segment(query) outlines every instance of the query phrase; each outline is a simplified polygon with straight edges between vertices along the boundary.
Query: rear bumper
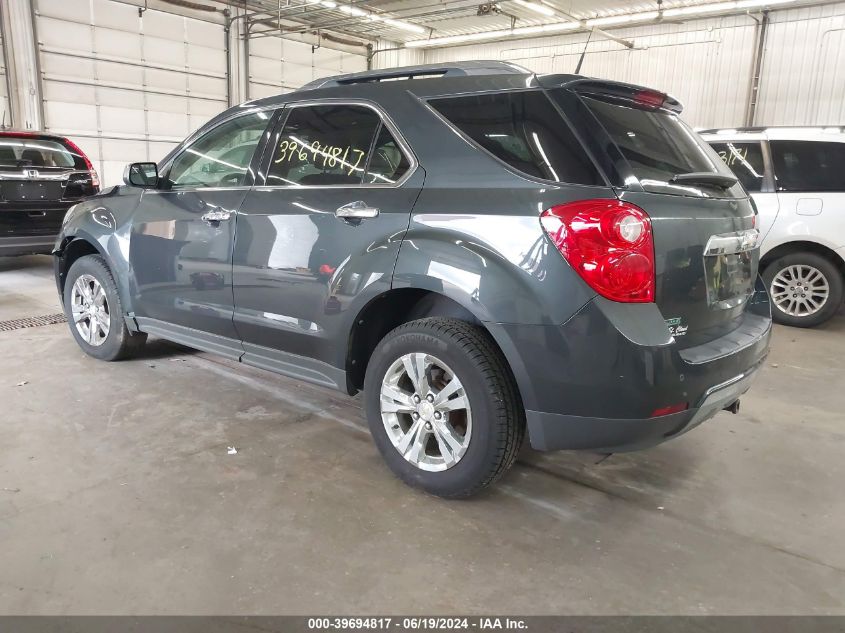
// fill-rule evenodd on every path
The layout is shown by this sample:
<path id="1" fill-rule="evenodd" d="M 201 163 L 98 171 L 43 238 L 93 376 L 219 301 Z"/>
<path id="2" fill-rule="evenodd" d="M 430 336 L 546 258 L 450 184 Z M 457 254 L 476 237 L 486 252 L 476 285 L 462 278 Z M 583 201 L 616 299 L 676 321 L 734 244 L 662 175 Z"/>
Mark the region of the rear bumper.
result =
<path id="1" fill-rule="evenodd" d="M 32 254 L 51 254 L 56 240 L 56 235 L 48 234 L 46 235 L 22 236 L 0 237 L 0 256 L 12 256 Z"/>
<path id="2" fill-rule="evenodd" d="M 586 449 L 613 452 L 648 447 L 688 431 L 733 403 L 749 388 L 768 353 L 771 330 L 770 306 L 761 281 L 735 330 L 704 345 L 683 348 L 670 333 L 656 304 L 619 304 L 598 298 L 583 307 L 562 326 L 487 324 L 511 365 L 523 400 L 531 445 L 539 450 Z M 661 408 L 686 405 L 686 409 L 677 413 L 654 417 Z"/>
<path id="3" fill-rule="evenodd" d="M 702 399 L 697 407 L 677 413 L 653 418 L 631 419 L 597 418 L 548 413 L 528 410 L 526 416 L 530 441 L 533 448 L 545 451 L 565 449 L 586 449 L 604 452 L 622 452 L 648 448 L 680 435 L 696 427 L 739 399 L 750 387 L 758 372 L 759 365 L 725 384 L 713 387 Z"/>

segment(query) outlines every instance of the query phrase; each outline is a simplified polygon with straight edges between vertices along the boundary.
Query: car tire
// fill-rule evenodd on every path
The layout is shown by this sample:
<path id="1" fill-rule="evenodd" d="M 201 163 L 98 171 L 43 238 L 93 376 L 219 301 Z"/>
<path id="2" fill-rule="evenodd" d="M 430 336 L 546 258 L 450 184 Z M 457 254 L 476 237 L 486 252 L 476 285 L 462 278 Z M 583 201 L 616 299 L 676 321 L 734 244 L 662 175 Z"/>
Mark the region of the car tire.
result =
<path id="1" fill-rule="evenodd" d="M 147 335 L 143 333 L 132 333 L 127 328 L 124 319 L 124 313 L 117 287 L 112 274 L 104 259 L 98 255 L 86 255 L 75 261 L 68 272 L 63 295 L 64 310 L 71 331 L 77 343 L 89 355 L 100 360 L 111 361 L 128 358 L 138 352 L 145 344 Z"/>
<path id="2" fill-rule="evenodd" d="M 772 316 L 775 322 L 795 327 L 814 327 L 828 320 L 837 312 L 843 301 L 843 283 L 842 272 L 828 259 L 818 254 L 807 252 L 795 252 L 783 256 L 768 264 L 763 273 L 763 278 L 772 303 Z"/>
<path id="3" fill-rule="evenodd" d="M 444 498 L 458 498 L 471 496 L 497 480 L 513 463 L 521 447 L 525 433 L 525 414 L 515 381 L 505 359 L 488 334 L 482 328 L 457 319 L 434 317 L 409 322 L 393 330 L 379 342 L 368 363 L 365 379 L 364 394 L 368 423 L 376 445 L 392 471 L 407 484 Z M 411 377 L 425 374 L 418 385 Z"/>

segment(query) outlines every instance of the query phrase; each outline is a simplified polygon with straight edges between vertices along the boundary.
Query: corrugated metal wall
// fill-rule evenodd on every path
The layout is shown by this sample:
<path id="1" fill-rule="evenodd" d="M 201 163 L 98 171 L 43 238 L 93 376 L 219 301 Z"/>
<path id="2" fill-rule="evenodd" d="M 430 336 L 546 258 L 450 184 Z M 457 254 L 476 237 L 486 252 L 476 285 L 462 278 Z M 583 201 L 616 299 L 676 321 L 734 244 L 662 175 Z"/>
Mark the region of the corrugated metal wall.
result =
<path id="1" fill-rule="evenodd" d="M 762 124 L 779 125 L 845 124 L 845 2 L 832 5 L 806 8 L 774 13 L 768 34 L 758 109 L 756 120 Z"/>
<path id="2" fill-rule="evenodd" d="M 256 37 L 249 40 L 249 97 L 252 99 L 289 92 L 317 78 L 366 70 L 367 64 L 364 50 L 358 55 L 323 47 L 313 49 L 310 44 L 274 37 Z"/>
<path id="3" fill-rule="evenodd" d="M 669 92 L 684 103 L 686 120 L 702 128 L 744 125 L 749 92 L 755 46 L 756 21 L 750 16 L 730 16 L 613 30 L 614 35 L 635 41 L 634 51 L 599 36 L 590 44 L 582 69 L 583 74 L 647 85 Z M 845 124 L 845 2 L 827 5 L 771 12 L 755 124 L 776 125 Z M 500 59 L 519 63 L 537 72 L 574 72 L 588 35 L 580 34 L 425 50 L 421 56 L 419 50 L 377 56 L 376 63 L 380 66 L 476 59 Z"/>
<path id="4" fill-rule="evenodd" d="M 2 37 L 2 29 L 0 29 L 0 125 L 11 126 L 11 115 L 10 106 L 8 98 L 8 87 L 5 60 L 5 49 Z M 0 3 L 0 23 L 2 23 L 4 7 Z"/>
<path id="5" fill-rule="evenodd" d="M 120 182 L 125 163 L 135 160 L 159 160 L 177 143 L 211 117 L 227 107 L 226 57 L 223 25 L 149 9 L 140 18 L 136 7 L 108 0 L 37 0 L 35 6 L 44 106 L 44 129 L 71 137 L 91 157 L 105 185 Z"/>

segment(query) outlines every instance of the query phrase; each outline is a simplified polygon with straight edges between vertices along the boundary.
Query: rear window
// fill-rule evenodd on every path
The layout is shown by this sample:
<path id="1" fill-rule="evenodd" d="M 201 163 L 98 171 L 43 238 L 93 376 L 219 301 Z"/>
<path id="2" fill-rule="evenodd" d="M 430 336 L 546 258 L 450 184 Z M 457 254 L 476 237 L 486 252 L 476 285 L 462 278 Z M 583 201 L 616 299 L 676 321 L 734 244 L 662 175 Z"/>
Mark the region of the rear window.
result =
<path id="1" fill-rule="evenodd" d="M 47 167 L 70 168 L 83 170 L 87 169 L 84 159 L 57 140 L 48 140 L 30 137 L 0 136 L 0 168 L 43 168 Z"/>
<path id="2" fill-rule="evenodd" d="M 516 170 L 533 177 L 558 182 L 589 185 L 600 185 L 605 183 L 590 158 L 565 121 L 544 93 L 536 90 L 432 99 L 429 104 L 475 143 Z"/>
<path id="3" fill-rule="evenodd" d="M 676 115 L 668 111 L 636 107 L 620 101 L 607 101 L 589 96 L 582 96 L 584 101 L 617 145 L 644 189 L 670 193 L 682 193 L 681 188 L 671 185 L 670 181 L 675 175 L 699 172 L 732 175 L 719 156 Z"/>
<path id="4" fill-rule="evenodd" d="M 779 191 L 811 192 L 816 191 L 845 191 L 845 173 L 842 168 L 845 163 L 845 143 L 802 141 L 771 141 L 770 145 L 777 187 Z"/>

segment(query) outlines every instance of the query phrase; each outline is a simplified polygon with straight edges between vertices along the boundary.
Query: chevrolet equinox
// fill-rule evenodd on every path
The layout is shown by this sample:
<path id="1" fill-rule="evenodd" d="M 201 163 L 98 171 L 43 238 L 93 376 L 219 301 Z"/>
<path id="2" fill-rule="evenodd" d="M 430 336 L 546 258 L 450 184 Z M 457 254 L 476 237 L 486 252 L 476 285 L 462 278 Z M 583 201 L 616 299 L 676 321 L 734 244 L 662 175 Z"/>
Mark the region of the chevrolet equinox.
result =
<path id="1" fill-rule="evenodd" d="M 126 168 L 124 183 L 70 208 L 54 250 L 56 281 L 73 336 L 85 352 L 102 360 L 117 360 L 139 350 L 149 334 L 352 394 L 362 390 L 371 435 L 389 467 L 407 483 L 444 497 L 467 497 L 493 482 L 511 466 L 526 434 L 536 450 L 583 449 L 611 452 L 647 447 L 684 433 L 725 408 L 734 411 L 767 354 L 771 325 L 770 301 L 757 275 L 759 252 L 755 209 L 747 193 L 718 155 L 678 117 L 682 106 L 667 94 L 637 86 L 570 75 L 539 75 L 500 61 L 381 70 L 318 80 L 292 93 L 245 103 L 218 115 L 158 163 L 135 163 Z"/>

